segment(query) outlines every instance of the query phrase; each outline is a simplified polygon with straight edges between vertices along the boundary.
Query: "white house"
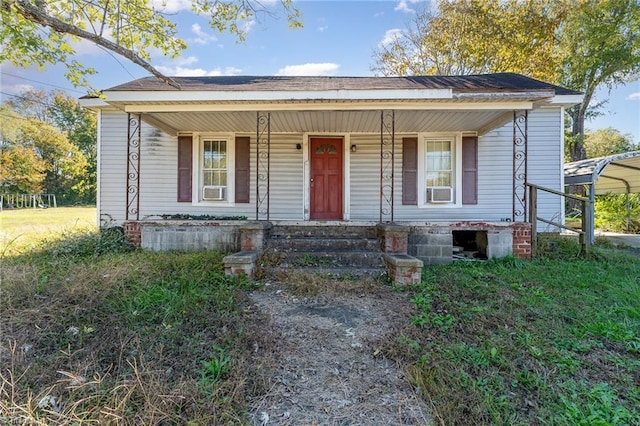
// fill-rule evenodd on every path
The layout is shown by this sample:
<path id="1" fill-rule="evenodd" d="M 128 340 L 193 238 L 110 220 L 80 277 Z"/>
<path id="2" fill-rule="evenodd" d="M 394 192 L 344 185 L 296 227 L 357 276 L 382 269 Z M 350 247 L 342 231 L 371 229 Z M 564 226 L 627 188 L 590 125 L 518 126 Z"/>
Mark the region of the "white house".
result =
<path id="1" fill-rule="evenodd" d="M 204 248 L 240 249 L 238 237 L 204 236 L 207 227 L 241 226 L 242 220 L 223 222 L 213 217 L 241 216 L 252 223 L 290 223 L 324 225 L 368 223 L 390 223 L 409 227 L 407 252 L 427 262 L 447 261 L 458 231 L 484 232 L 481 244 L 489 257 L 511 254 L 527 257 L 527 182 L 561 191 L 563 187 L 563 109 L 582 101 L 580 93 L 513 73 L 464 76 L 367 77 L 176 77 L 180 90 L 149 77 L 104 90 L 102 98 L 84 98 L 83 104 L 99 113 L 99 156 L 98 209 L 102 225 L 124 225 L 134 242 L 154 249 L 159 239 L 150 235 L 175 222 L 159 220 L 175 214 L 210 217 L 211 221 L 181 222 L 191 236 L 185 239 L 176 236 L 162 240 L 162 248 Z M 564 216 L 561 197 L 538 196 L 538 215 L 550 219 Z M 439 250 L 427 249 L 428 245 L 442 246 Z"/>

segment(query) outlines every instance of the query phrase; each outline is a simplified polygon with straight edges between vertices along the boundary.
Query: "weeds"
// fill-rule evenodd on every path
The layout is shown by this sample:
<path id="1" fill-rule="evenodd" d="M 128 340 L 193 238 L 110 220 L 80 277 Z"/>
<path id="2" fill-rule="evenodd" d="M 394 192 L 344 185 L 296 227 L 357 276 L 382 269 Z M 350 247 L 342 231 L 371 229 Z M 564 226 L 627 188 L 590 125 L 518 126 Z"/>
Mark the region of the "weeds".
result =
<path id="1" fill-rule="evenodd" d="M 384 353 L 409 364 L 406 375 L 432 405 L 434 419 L 444 424 L 591 424 L 614 425 L 640 424 L 640 393 L 637 386 L 639 363 L 637 358 L 640 334 L 640 282 L 638 276 L 640 260 L 610 248 L 595 248 L 590 259 L 578 257 L 580 248 L 574 241 L 543 236 L 540 246 L 544 255 L 530 262 L 509 258 L 479 263 L 468 262 L 425 268 L 422 283 L 411 289 L 416 312 L 411 318 L 411 323 Z"/>
<path id="2" fill-rule="evenodd" d="M 86 233 L 44 244 L 36 251 L 5 259 L 0 267 L 2 286 L 0 301 L 2 340 L 0 344 L 0 365 L 5 366 L 0 373 L 0 423 L 56 424 L 93 423 L 128 424 L 210 424 L 215 423 L 236 424 L 245 422 L 245 398 L 263 389 L 264 366 L 251 364 L 245 360 L 251 355 L 249 340 L 259 338 L 243 315 L 244 291 L 255 286 L 246 279 L 226 277 L 222 271 L 222 254 L 209 252 L 181 253 L 154 253 L 129 250 L 117 230 L 104 233 Z M 269 342 L 261 342 L 260 347 L 267 347 Z"/>

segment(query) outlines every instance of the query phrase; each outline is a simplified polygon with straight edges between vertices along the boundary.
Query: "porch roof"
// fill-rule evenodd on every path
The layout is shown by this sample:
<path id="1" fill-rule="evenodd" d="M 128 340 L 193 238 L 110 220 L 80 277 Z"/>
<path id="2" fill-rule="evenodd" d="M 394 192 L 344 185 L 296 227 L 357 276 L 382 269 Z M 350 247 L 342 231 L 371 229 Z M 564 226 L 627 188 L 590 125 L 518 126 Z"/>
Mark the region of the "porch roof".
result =
<path id="1" fill-rule="evenodd" d="M 94 109 L 111 108 L 143 115 L 143 120 L 173 135 L 182 131 L 197 132 L 254 132 L 256 123 L 256 111 L 272 113 L 272 132 L 332 132 L 371 133 L 380 132 L 380 110 L 396 110 L 396 132 L 445 132 L 456 131 L 484 133 L 511 120 L 514 110 L 530 110 L 543 105 L 569 106 L 581 101 L 581 93 L 512 73 L 495 74 L 463 76 L 369 77 L 284 77 L 280 76 L 174 77 L 180 89 L 168 85 L 152 77 L 143 78 L 105 90 L 102 98 L 83 98 L 82 104 Z"/>

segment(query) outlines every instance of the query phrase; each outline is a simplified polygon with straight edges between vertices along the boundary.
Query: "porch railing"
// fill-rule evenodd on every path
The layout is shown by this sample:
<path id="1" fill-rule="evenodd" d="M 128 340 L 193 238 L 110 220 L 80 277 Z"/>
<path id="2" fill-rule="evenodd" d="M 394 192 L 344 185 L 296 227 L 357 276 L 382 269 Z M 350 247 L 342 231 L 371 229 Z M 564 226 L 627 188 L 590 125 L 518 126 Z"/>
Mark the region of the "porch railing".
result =
<path id="1" fill-rule="evenodd" d="M 537 245 L 537 223 L 538 221 L 552 225 L 578 234 L 582 252 L 587 255 L 590 252 L 592 223 L 593 219 L 592 215 L 591 200 L 585 198 L 532 184 L 527 183 L 529 198 L 529 219 L 532 229 L 531 250 L 532 256 L 535 256 Z M 538 192 L 541 191 L 560 196 L 566 199 L 571 199 L 576 200 L 580 203 L 580 207 L 582 214 L 582 221 L 580 229 L 573 228 L 557 222 L 538 217 L 537 206 Z"/>

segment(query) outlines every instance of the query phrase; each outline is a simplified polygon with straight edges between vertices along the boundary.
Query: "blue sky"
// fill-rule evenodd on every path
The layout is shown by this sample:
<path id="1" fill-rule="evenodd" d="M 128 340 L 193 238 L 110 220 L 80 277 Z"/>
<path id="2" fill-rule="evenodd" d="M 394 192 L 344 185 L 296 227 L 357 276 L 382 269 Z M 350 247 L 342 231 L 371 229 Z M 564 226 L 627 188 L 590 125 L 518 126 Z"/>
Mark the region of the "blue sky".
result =
<path id="1" fill-rule="evenodd" d="M 373 51 L 390 36 L 407 28 L 417 9 L 428 4 L 420 0 L 352 1 L 296 1 L 296 5 L 302 13 L 304 29 L 288 30 L 285 16 L 281 13 L 274 16 L 260 16 L 246 24 L 247 34 L 246 42 L 240 45 L 233 36 L 217 33 L 208 27 L 206 20 L 189 12 L 190 0 L 169 0 L 166 5 L 169 11 L 174 12 L 180 35 L 190 46 L 179 59 L 173 61 L 155 54 L 151 63 L 166 75 L 308 75 L 363 76 L 372 75 Z M 587 123 L 587 127 L 593 129 L 611 126 L 625 133 L 631 134 L 635 143 L 640 143 L 640 81 L 611 90 L 600 90 L 596 96 L 598 100 L 610 99 L 603 109 L 604 115 Z M 100 90 L 147 75 L 146 71 L 124 59 L 108 53 L 86 41 L 76 45 L 78 59 L 85 64 L 97 68 L 99 74 L 90 78 L 91 85 Z M 64 67 L 58 65 L 41 72 L 34 69 L 19 69 L 3 64 L 0 84 L 4 93 L 19 94 L 21 90 L 31 87 L 48 90 L 61 87 L 73 95 L 81 96 L 83 92 L 72 87 L 63 77 Z M 275 10 L 274 0 L 263 0 L 262 3 Z M 8 95 L 0 94 L 2 100 L 8 99 Z"/>

